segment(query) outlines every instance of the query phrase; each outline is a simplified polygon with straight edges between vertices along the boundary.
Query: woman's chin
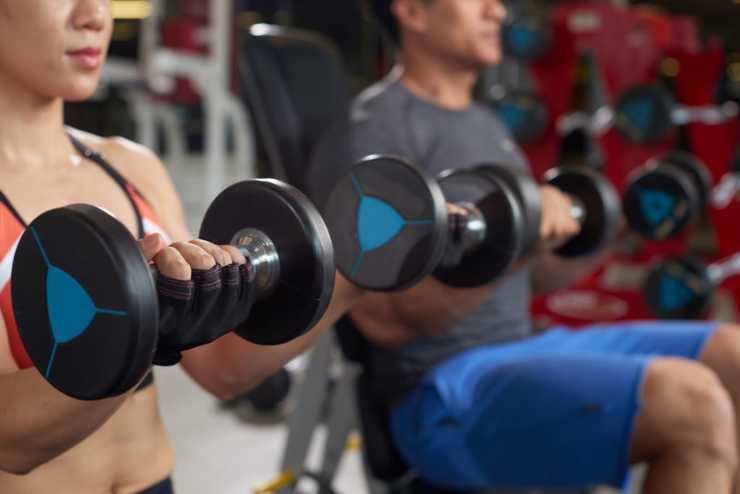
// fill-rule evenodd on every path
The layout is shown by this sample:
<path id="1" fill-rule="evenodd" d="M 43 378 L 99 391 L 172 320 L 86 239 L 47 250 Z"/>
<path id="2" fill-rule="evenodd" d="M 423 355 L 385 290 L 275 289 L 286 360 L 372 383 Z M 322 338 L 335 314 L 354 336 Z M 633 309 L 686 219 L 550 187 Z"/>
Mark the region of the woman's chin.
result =
<path id="1" fill-rule="evenodd" d="M 61 94 L 62 99 L 68 102 L 78 102 L 86 100 L 92 97 L 95 93 L 97 85 L 84 85 L 86 86 L 79 85 L 81 86 L 69 87 Z"/>

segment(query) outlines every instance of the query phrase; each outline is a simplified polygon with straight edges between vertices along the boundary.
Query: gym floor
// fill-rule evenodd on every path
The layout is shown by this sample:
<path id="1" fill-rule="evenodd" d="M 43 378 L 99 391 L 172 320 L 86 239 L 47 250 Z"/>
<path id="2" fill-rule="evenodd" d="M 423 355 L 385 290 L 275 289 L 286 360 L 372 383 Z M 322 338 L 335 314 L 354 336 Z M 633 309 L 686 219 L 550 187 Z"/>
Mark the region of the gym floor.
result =
<path id="1" fill-rule="evenodd" d="M 255 488 L 274 478 L 278 473 L 287 431 L 286 423 L 271 424 L 248 422 L 239 419 L 236 414 L 223 408 L 216 399 L 198 387 L 179 367 L 167 368 L 156 368 L 161 412 L 175 448 L 177 460 L 174 476 L 177 494 L 251 494 Z M 200 218 L 204 215 L 206 202 L 202 195 L 203 169 L 201 160 L 191 159 L 168 168 L 183 201 L 191 232 L 197 232 Z M 359 451 L 350 451 L 344 456 L 334 487 L 341 494 L 367 494 Z M 325 431 L 320 428 L 316 433 L 308 463 L 309 467 L 317 465 Z M 245 171 L 230 163 L 228 184 L 247 178 Z M 301 487 L 301 493 L 315 492 L 312 485 Z M 600 490 L 598 494 L 613 494 L 612 490 Z"/>

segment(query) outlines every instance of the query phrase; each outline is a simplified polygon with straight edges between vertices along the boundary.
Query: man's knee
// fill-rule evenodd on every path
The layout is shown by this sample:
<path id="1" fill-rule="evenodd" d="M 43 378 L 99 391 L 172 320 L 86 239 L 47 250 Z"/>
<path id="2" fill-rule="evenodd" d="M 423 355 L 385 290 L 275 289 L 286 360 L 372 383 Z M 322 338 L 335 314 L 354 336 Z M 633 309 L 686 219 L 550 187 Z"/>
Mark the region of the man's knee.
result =
<path id="1" fill-rule="evenodd" d="M 724 324 L 715 330 L 709 338 L 705 345 L 701 355 L 700 360 L 708 365 L 719 374 L 726 386 L 731 386 L 730 393 L 734 395 L 740 392 L 740 325 L 730 324 Z M 740 396 L 734 396 L 736 399 Z"/>
<path id="2" fill-rule="evenodd" d="M 642 391 L 643 408 L 638 419 L 638 428 L 635 433 L 644 433 L 648 438 L 641 438 L 648 449 L 656 453 L 677 448 L 687 454 L 700 455 L 728 463 L 733 469 L 738 465 L 735 428 L 735 411 L 732 399 L 715 372 L 703 364 L 681 359 L 656 359 L 647 370 Z"/>

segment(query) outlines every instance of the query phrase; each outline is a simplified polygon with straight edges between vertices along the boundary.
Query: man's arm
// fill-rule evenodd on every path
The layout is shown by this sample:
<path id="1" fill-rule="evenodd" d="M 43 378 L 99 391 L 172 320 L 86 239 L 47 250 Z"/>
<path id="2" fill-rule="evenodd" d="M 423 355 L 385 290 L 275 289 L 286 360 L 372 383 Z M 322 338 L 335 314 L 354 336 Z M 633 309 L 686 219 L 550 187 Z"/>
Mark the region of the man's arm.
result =
<path id="1" fill-rule="evenodd" d="M 530 261 L 530 279 L 533 295 L 544 295 L 572 285 L 587 277 L 602 265 L 611 251 L 607 248 L 586 257 L 572 258 L 558 257 L 552 251 L 579 233 L 580 227 L 572 217 L 571 210 L 572 204 L 570 198 L 552 186 L 545 185 L 540 188 L 543 205 L 543 215 L 540 233 L 540 247 Z"/>
<path id="2" fill-rule="evenodd" d="M 598 269 L 608 256 L 608 251 L 602 251 L 595 255 L 584 258 L 573 259 L 560 257 L 548 252 L 538 255 L 531 263 L 530 279 L 533 295 L 545 295 L 570 286 L 584 279 Z"/>

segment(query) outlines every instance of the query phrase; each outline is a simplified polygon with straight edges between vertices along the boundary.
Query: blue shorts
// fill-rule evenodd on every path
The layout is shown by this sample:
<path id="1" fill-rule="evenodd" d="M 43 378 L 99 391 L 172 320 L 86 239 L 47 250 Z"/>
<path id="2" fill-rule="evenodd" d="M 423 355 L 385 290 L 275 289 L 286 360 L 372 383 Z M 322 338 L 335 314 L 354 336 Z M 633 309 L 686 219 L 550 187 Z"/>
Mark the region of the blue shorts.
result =
<path id="1" fill-rule="evenodd" d="M 425 480 L 439 486 L 459 489 L 560 487 L 567 488 L 609 485 L 620 487 L 627 477 L 631 433 L 639 404 L 640 386 L 646 365 L 656 356 L 679 356 L 696 360 L 717 323 L 698 322 L 664 323 L 651 322 L 596 326 L 575 332 L 558 327 L 531 339 L 471 349 L 440 364 L 427 373 L 421 384 L 394 409 L 391 416 L 391 429 L 400 452 L 409 465 Z"/>

